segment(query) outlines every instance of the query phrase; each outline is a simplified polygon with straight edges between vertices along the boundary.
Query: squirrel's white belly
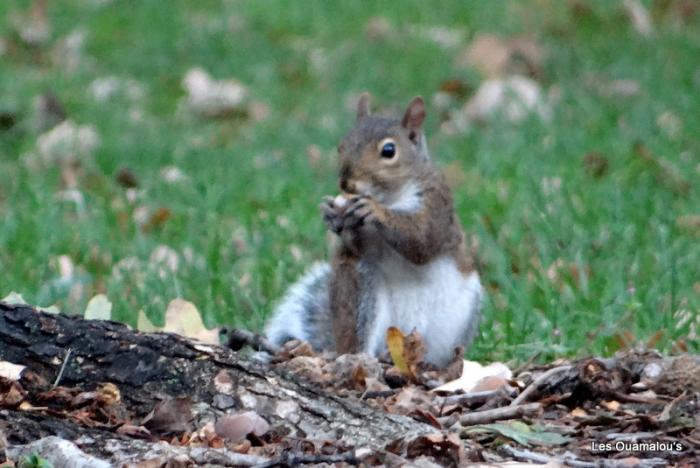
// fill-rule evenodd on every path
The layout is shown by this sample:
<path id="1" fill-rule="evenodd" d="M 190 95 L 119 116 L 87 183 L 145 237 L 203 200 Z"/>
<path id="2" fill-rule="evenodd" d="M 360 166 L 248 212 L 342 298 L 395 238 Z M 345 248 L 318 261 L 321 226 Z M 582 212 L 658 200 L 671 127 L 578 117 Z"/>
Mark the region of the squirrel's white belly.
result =
<path id="1" fill-rule="evenodd" d="M 407 334 L 415 328 L 420 334 L 426 347 L 425 361 L 444 366 L 453 356 L 455 346 L 465 345 L 469 338 L 469 331 L 475 327 L 478 319 L 482 290 L 478 274 L 474 272 L 464 275 L 458 268 L 454 259 L 447 255 L 438 258 L 425 265 L 413 265 L 395 252 L 378 262 L 379 269 L 375 293 L 375 301 L 376 313 L 374 322 L 370 325 L 365 350 L 369 354 L 378 355 L 386 349 L 385 340 L 386 329 L 391 326 L 397 327 Z"/>

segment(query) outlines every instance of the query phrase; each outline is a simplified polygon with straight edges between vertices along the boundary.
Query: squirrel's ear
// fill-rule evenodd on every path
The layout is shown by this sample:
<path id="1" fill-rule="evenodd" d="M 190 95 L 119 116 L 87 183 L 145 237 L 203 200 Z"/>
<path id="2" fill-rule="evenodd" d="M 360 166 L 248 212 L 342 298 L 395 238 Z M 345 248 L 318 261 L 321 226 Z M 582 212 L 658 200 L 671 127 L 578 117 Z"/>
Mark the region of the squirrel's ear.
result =
<path id="1" fill-rule="evenodd" d="M 409 104 L 402 119 L 401 124 L 404 128 L 408 129 L 412 134 L 417 135 L 420 133 L 422 124 L 426 116 L 425 105 L 422 97 L 418 96 L 414 98 Z"/>
<path id="2" fill-rule="evenodd" d="M 365 92 L 360 95 L 357 107 L 357 120 L 370 115 L 370 97 L 369 93 Z"/>

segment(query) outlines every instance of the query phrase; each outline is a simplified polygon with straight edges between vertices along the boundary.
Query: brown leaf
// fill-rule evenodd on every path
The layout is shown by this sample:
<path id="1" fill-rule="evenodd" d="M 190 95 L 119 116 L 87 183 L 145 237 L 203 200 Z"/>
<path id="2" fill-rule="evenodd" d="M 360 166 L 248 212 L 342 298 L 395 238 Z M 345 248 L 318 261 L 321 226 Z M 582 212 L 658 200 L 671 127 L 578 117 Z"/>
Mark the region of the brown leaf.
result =
<path id="1" fill-rule="evenodd" d="M 170 209 L 166 207 L 159 207 L 149 215 L 145 223 L 141 226 L 142 232 L 149 232 L 155 229 L 162 228 L 163 225 L 170 219 L 172 214 Z"/>
<path id="2" fill-rule="evenodd" d="M 124 424 L 118 428 L 116 432 L 119 434 L 124 435 L 135 438 L 146 439 L 151 439 L 152 437 L 151 433 L 148 429 L 143 426 L 137 426 L 129 424 Z"/>
<path id="3" fill-rule="evenodd" d="M 139 186 L 138 180 L 135 173 L 132 168 L 126 167 L 121 167 L 117 172 L 115 176 L 116 179 L 119 184 L 120 185 L 125 188 L 135 188 Z"/>
<path id="4" fill-rule="evenodd" d="M 607 409 L 614 412 L 619 410 L 621 405 L 618 401 L 614 400 L 611 401 L 603 401 L 602 400 L 601 405 Z"/>
<path id="5" fill-rule="evenodd" d="M 700 214 L 689 214 L 687 215 L 683 215 L 676 218 L 676 224 L 678 228 L 688 233 L 693 235 L 700 236 Z"/>
<path id="6" fill-rule="evenodd" d="M 440 84 L 439 89 L 441 91 L 455 97 L 459 99 L 464 99 L 473 93 L 474 91 L 473 87 L 467 82 L 463 80 L 455 78 L 445 80 Z"/>
<path id="7" fill-rule="evenodd" d="M 537 78 L 541 76 L 543 63 L 546 55 L 542 46 L 532 38 L 522 36 L 505 39 L 489 33 L 482 33 L 477 35 L 467 48 L 457 59 L 457 65 L 465 67 L 472 67 L 488 78 L 496 78 L 514 74 L 518 74 Z"/>
<path id="8" fill-rule="evenodd" d="M 352 372 L 351 381 L 353 384 L 354 388 L 364 388 L 366 384 L 365 381 L 367 377 L 367 373 L 363 365 L 359 365 L 354 368 Z"/>
<path id="9" fill-rule="evenodd" d="M 193 401 L 188 397 L 180 397 L 164 400 L 156 404 L 155 408 L 143 419 L 142 424 L 152 432 L 160 434 L 166 434 L 184 432 L 191 430 L 191 424 L 193 417 L 191 406 Z"/>
<path id="10" fill-rule="evenodd" d="M 391 413 L 406 415 L 411 414 L 419 408 L 428 409 L 432 408 L 432 401 L 431 397 L 421 389 L 415 386 L 411 386 L 407 387 L 404 387 L 401 391 L 387 399 L 385 403 L 386 410 Z"/>
<path id="11" fill-rule="evenodd" d="M 647 340 L 646 347 L 649 349 L 654 349 L 664 336 L 666 332 L 662 329 L 660 330 L 659 330 L 655 333 Z"/>
<path id="12" fill-rule="evenodd" d="M 478 381 L 473 388 L 471 392 L 493 391 L 509 385 L 509 381 L 503 377 L 497 376 L 486 376 Z"/>
<path id="13" fill-rule="evenodd" d="M 16 381 L 0 377 L 0 407 L 8 407 L 12 408 L 15 407 L 23 401 L 26 393 L 20 384 Z"/>
<path id="14" fill-rule="evenodd" d="M 608 160 L 609 159 L 597 152 L 590 152 L 584 156 L 583 164 L 585 169 L 587 173 L 593 176 L 598 178 L 603 176 L 607 172 L 608 168 Z"/>
<path id="15" fill-rule="evenodd" d="M 232 394 L 233 390 L 233 379 L 227 370 L 221 369 L 217 374 L 214 379 L 214 383 L 216 390 L 220 393 L 228 395 Z"/>
<path id="16" fill-rule="evenodd" d="M 678 195 L 687 195 L 690 190 L 690 185 L 676 167 L 669 162 L 655 155 L 641 142 L 636 142 L 633 148 L 634 153 L 640 160 L 644 162 L 657 181 L 664 186 L 673 192 Z"/>
<path id="17" fill-rule="evenodd" d="M 408 365 L 410 372 L 414 377 L 418 375 L 419 368 L 423 361 L 423 357 L 425 353 L 425 346 L 419 334 L 416 329 L 413 329 L 410 334 L 404 338 L 403 355 L 404 359 Z"/>
<path id="18" fill-rule="evenodd" d="M 432 457 L 443 466 L 460 466 L 460 462 L 462 458 L 461 442 L 456 434 L 451 434 L 447 435 L 440 433 L 436 433 L 418 437 L 407 443 L 406 452 L 408 458 L 415 458 L 423 456 Z"/>
<path id="19" fill-rule="evenodd" d="M 370 17 L 365 26 L 365 33 L 369 41 L 378 42 L 387 40 L 395 33 L 392 25 L 386 17 L 378 16 Z"/>

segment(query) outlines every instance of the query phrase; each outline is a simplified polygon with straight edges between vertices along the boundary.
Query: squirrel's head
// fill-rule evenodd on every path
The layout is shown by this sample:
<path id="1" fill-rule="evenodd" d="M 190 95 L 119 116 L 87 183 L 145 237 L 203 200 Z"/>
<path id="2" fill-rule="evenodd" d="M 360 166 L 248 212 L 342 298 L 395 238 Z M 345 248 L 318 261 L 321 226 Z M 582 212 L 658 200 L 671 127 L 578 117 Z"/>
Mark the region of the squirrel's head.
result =
<path id="1" fill-rule="evenodd" d="M 432 166 L 427 150 L 422 125 L 426 115 L 424 102 L 421 97 L 415 97 L 410 103 L 401 119 L 370 115 L 369 95 L 365 92 L 359 99 L 356 124 L 344 137 L 338 147 L 340 163 L 339 186 L 345 192 L 371 196 L 381 203 L 388 204 L 399 202 L 398 198 L 405 194 L 408 187 L 428 168 Z"/>

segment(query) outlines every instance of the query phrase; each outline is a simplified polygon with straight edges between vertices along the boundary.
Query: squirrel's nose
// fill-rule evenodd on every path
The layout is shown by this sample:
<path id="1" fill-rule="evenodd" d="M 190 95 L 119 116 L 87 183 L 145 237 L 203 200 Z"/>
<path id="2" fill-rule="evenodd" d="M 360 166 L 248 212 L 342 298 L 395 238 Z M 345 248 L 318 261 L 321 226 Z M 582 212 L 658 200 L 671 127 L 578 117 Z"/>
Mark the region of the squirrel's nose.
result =
<path id="1" fill-rule="evenodd" d="M 355 184 L 352 182 L 347 178 L 344 177 L 340 179 L 340 187 L 343 192 L 353 193 L 354 192 Z"/>
<path id="2" fill-rule="evenodd" d="M 354 184 L 350 181 L 351 177 L 351 172 L 350 168 L 346 165 L 342 165 L 339 175 L 339 185 L 341 190 L 345 192 L 350 192 Z"/>

